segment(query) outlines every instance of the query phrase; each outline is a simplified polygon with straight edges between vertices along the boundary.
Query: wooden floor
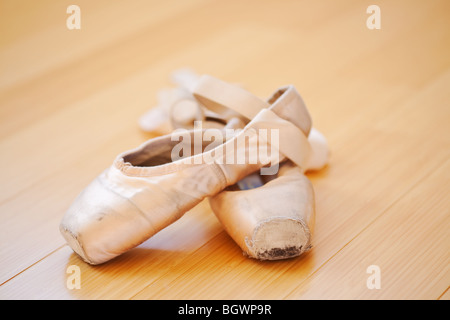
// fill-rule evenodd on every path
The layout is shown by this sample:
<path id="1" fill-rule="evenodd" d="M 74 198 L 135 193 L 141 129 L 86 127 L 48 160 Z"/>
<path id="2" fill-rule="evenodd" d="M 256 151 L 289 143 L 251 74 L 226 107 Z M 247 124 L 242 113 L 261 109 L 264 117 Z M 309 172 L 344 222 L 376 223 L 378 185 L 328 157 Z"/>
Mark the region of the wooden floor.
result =
<path id="1" fill-rule="evenodd" d="M 0 1 L 0 278 L 0 299 L 450 299 L 450 5 L 449 0 L 347 1 L 324 0 L 316 1 L 211 1 L 207 0 L 155 1 L 60 0 L 20 1 Z M 315 125 L 328 139 L 332 152 L 329 167 L 309 175 L 316 191 L 317 211 L 313 250 L 301 257 L 277 262 L 260 262 L 247 258 L 224 231 L 205 201 L 139 247 L 108 263 L 93 267 L 82 262 L 65 243 L 57 228 L 63 214 L 79 192 L 121 152 L 135 147 L 151 137 L 139 129 L 138 117 L 155 105 L 157 92 L 170 84 L 170 72 L 184 67 L 242 84 L 256 95 L 267 98 L 278 86 L 294 83 L 306 101 Z M 81 7 L 81 30 L 68 30 L 66 9 L 71 3 Z M 381 30 L 368 30 L 366 7 L 376 3 L 381 9 Z M 67 285 L 72 264 L 80 268 L 81 289 L 70 289 Z M 382 287 L 371 290 L 368 285 L 378 275 Z M 370 266 L 378 266 L 380 273 L 370 273 Z"/>

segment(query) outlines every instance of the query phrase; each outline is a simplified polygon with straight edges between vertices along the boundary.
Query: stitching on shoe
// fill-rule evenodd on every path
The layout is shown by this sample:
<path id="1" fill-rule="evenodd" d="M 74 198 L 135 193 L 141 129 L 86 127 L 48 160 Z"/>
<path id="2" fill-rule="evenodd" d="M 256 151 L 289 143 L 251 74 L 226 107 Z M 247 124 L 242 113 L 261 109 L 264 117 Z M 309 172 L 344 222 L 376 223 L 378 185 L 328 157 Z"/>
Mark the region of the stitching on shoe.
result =
<path id="1" fill-rule="evenodd" d="M 224 171 L 220 165 L 216 163 L 213 163 L 213 170 L 218 173 L 217 174 L 216 176 L 219 178 L 222 184 L 221 189 L 225 188 L 229 183 Z"/>

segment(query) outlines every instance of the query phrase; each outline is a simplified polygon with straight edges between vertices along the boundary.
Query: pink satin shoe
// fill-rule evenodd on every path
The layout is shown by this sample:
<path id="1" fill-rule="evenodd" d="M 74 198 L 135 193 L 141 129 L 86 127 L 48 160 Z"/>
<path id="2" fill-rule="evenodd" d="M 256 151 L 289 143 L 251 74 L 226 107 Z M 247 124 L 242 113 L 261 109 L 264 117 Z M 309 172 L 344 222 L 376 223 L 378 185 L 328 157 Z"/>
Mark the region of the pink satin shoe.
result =
<path id="1" fill-rule="evenodd" d="M 182 132 L 184 141 L 175 140 L 173 134 L 151 139 L 137 148 L 120 154 L 109 167 L 81 192 L 64 216 L 60 225 L 61 233 L 75 252 L 90 265 L 103 263 L 135 247 L 178 219 L 186 212 L 207 197 L 212 197 L 255 172 L 271 171 L 288 160 L 302 172 L 307 167 L 312 149 L 307 138 L 311 129 L 311 120 L 301 97 L 293 86 L 287 86 L 280 89 L 266 103 L 240 88 L 208 76 L 203 76 L 193 90 L 194 97 L 209 110 L 227 119 L 236 118 L 245 123 L 244 127 L 230 136 L 224 135 L 222 140 L 216 141 L 214 146 L 203 136 L 200 145 L 195 144 L 196 137 L 209 131 L 191 130 Z M 290 170 L 282 165 L 277 180 L 285 177 Z M 264 156 L 249 159 L 250 155 L 259 155 L 261 150 L 271 150 Z M 249 240 L 254 248 L 259 248 L 254 242 L 262 238 L 258 236 Z M 271 131 L 271 137 L 278 136 L 278 141 L 260 133 Z M 181 149 L 184 157 L 178 159 L 173 158 Z M 262 258 L 261 249 L 256 249 L 255 257 Z M 303 176 L 298 180 L 308 189 Z M 303 251 L 308 244 L 302 240 L 302 249 L 297 249 Z M 260 190 L 267 190 L 272 184 L 268 183 Z M 234 214 L 245 214 L 244 210 L 236 210 Z M 267 257 L 276 257 L 274 250 Z M 221 200 L 213 201 L 218 207 Z M 232 159 L 245 159 L 243 163 Z M 308 224 L 311 220 L 305 219 L 304 224 Z M 275 198 L 266 200 L 277 202 Z M 219 135 L 220 130 L 214 132 Z"/>

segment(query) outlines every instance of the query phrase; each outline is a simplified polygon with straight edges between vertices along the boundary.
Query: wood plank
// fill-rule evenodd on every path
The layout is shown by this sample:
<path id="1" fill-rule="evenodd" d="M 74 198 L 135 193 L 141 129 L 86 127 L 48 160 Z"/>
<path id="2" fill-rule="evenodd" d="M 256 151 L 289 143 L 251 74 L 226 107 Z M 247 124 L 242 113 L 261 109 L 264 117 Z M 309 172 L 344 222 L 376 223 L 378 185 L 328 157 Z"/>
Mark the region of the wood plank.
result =
<path id="1" fill-rule="evenodd" d="M 197 6 L 201 6 L 207 1 L 201 0 L 168 2 L 139 0 L 129 1 L 94 1 L 81 0 L 76 3 L 80 7 L 82 18 L 81 30 L 68 30 L 66 26 L 66 19 L 70 16 L 66 12 L 67 7 L 73 3 L 69 1 L 54 1 L 37 5 L 34 1 L 28 1 L 17 4 L 13 1 L 2 2 L 1 19 L 5 27 L 1 29 L 6 35 L 0 45 L 0 59 L 2 71 L 0 75 L 0 92 L 46 74 L 54 69 L 74 62 L 99 51 L 103 51 L 119 41 L 125 42 L 134 41 L 135 36 L 144 30 L 159 27 L 165 28 L 166 19 L 172 26 L 174 21 L 169 19 L 179 19 L 179 15 L 187 18 L 190 14 L 190 10 L 197 10 Z"/>
<path id="2" fill-rule="evenodd" d="M 439 300 L 450 300 L 450 287 L 447 287 L 446 291 L 439 297 Z"/>
<path id="3" fill-rule="evenodd" d="M 450 162 L 448 160 L 430 175 L 425 178 L 403 197 L 389 208 L 372 224 L 341 250 L 324 266 L 287 296 L 292 299 L 418 299 L 439 298 L 448 287 L 450 280 L 450 217 L 448 192 L 450 185 Z M 367 267 L 374 265 L 380 268 L 380 288 L 370 289 L 366 283 L 374 271 L 367 272 Z"/>
<path id="4" fill-rule="evenodd" d="M 225 31 L 216 40 L 210 39 L 201 47 L 169 60 L 161 62 L 157 67 L 151 67 L 85 99 L 74 102 L 70 107 L 58 111 L 10 137 L 0 140 L 0 146 L 9 152 L 9 156 L 15 160 L 14 165 L 21 170 L 11 170 L 8 164 L 11 158 L 1 158 L 1 177 L 11 183 L 0 185 L 1 194 L 0 211 L 8 223 L 0 225 L 0 249 L 5 258 L 0 260 L 2 271 L 0 283 L 6 280 L 17 272 L 45 256 L 63 244 L 58 228 L 62 215 L 76 196 L 94 177 L 111 164 L 114 159 L 119 153 L 137 146 L 150 137 L 140 132 L 137 126 L 137 118 L 150 107 L 150 100 L 154 103 L 157 90 L 161 87 L 169 73 L 170 64 L 188 54 L 193 56 L 200 51 L 205 56 L 210 55 L 211 51 L 219 50 L 231 57 L 236 57 L 236 69 L 253 55 L 255 50 L 261 50 L 266 44 L 260 41 L 259 29 L 251 27 L 242 27 Z M 276 44 L 286 39 L 276 32 L 265 34 L 266 43 Z M 227 45 L 231 38 L 240 44 L 241 51 L 237 52 Z M 34 228 L 37 222 L 42 226 L 38 229 Z M 153 97 L 147 96 L 150 89 L 153 93 Z M 21 237 L 26 230 L 28 237 Z M 251 37 L 255 42 L 247 40 Z M 36 151 L 30 154 L 30 150 Z"/>
<path id="5" fill-rule="evenodd" d="M 7 0 L 0 4 L 0 146 L 3 151 L 0 161 L 0 271 L 0 298 L 113 299 L 172 298 L 276 298 L 420 298 L 449 300 L 449 251 L 448 178 L 450 99 L 450 36 L 449 1 L 378 1 L 382 11 L 382 30 L 368 30 L 365 25 L 367 3 L 351 0 L 339 3 L 333 0 L 309 1 L 164 1 L 78 1 L 82 9 L 83 29 L 78 32 L 68 31 L 65 26 L 67 1 L 18 2 Z M 315 126 L 326 134 L 332 150 L 331 164 L 324 170 L 309 174 L 317 195 L 317 225 L 313 250 L 300 258 L 276 262 L 260 262 L 246 258 L 223 230 L 205 202 L 190 211 L 180 220 L 137 248 L 105 265 L 92 267 L 82 262 L 64 242 L 58 231 L 59 220 L 66 208 L 87 183 L 109 164 L 118 153 L 135 146 L 151 137 L 139 131 L 135 120 L 155 103 L 157 90 L 167 85 L 170 72 L 186 65 L 201 73 L 209 73 L 229 81 L 242 83 L 257 95 L 266 96 L 281 85 L 293 82 L 304 97 L 313 117 Z M 369 264 L 380 265 L 382 273 L 382 290 L 369 290 L 365 286 L 368 275 L 365 270 Z M 68 290 L 66 268 L 71 265 L 81 266 L 82 289 Z"/>
<path id="6" fill-rule="evenodd" d="M 415 185 L 448 157 L 448 152 L 441 152 L 439 157 L 435 156 L 431 159 L 425 154 L 411 161 L 409 165 L 419 167 L 426 163 L 428 168 L 416 174 L 412 174 L 410 168 L 403 165 L 401 158 L 416 148 L 416 139 L 399 139 L 397 144 L 404 147 L 382 149 L 386 141 L 393 141 L 393 136 L 378 134 L 377 140 L 367 141 L 366 136 L 362 137 L 359 143 L 353 142 L 353 148 L 344 149 L 336 155 L 336 163 L 325 172 L 314 176 L 313 182 L 317 197 L 316 229 L 313 241 L 313 250 L 304 257 L 285 261 L 260 263 L 242 257 L 238 247 L 231 259 L 227 258 L 226 265 L 239 264 L 238 268 L 225 268 L 226 272 L 219 268 L 210 268 L 215 261 L 229 256 L 230 246 L 217 244 L 220 239 L 207 243 L 212 249 L 203 246 L 199 256 L 191 256 L 174 271 L 147 287 L 135 297 L 140 299 L 157 298 L 169 299 L 202 298 L 207 297 L 213 299 L 231 298 L 240 299 L 276 299 L 282 297 L 330 259 L 360 232 L 374 221 L 378 216 L 409 191 L 411 185 Z M 384 150 L 367 162 L 367 151 Z M 349 150 L 360 149 L 360 153 L 354 153 L 352 159 L 348 159 Z M 367 167 L 372 168 L 371 175 L 367 174 Z M 429 147 L 431 151 L 437 148 L 435 144 Z M 355 166 L 363 161 L 367 166 Z M 369 133 L 367 137 L 374 137 L 373 133 Z M 359 177 L 352 180 L 348 177 Z M 378 170 L 374 170 L 374 166 L 378 166 Z"/>
<path id="7" fill-rule="evenodd" d="M 137 293 L 144 283 L 150 283 L 159 277 L 164 276 L 168 269 L 177 265 L 187 256 L 191 255 L 208 240 L 221 232 L 221 227 L 216 218 L 210 214 L 207 203 L 203 202 L 189 212 L 181 219 L 168 227 L 137 248 L 105 264 L 97 266 L 91 266 L 83 262 L 68 246 L 64 245 L 44 259 L 35 263 L 26 270 L 0 286 L 0 299 L 126 299 Z M 72 265 L 80 266 L 81 274 L 81 290 L 70 290 L 67 286 L 67 268 Z"/>

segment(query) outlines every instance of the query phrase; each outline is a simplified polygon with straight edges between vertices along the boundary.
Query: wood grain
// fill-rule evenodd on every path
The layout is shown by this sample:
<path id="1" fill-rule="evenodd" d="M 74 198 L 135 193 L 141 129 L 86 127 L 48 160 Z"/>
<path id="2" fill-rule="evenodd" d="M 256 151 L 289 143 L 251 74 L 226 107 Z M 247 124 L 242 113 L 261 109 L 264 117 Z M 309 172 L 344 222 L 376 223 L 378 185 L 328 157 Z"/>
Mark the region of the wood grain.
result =
<path id="1" fill-rule="evenodd" d="M 450 271 L 450 218 L 449 181 L 450 131 L 450 3 L 446 1 L 376 1 L 381 9 L 381 30 L 369 30 L 366 25 L 368 1 L 217 1 L 202 0 L 188 1 L 75 1 L 81 8 L 82 30 L 68 30 L 65 23 L 67 6 L 73 1 L 2 1 L 0 5 L 0 170 L 0 299 L 449 299 Z M 315 125 L 328 139 L 332 153 L 330 164 L 323 170 L 309 174 L 316 193 L 317 217 L 312 251 L 298 258 L 274 262 L 260 262 L 244 257 L 239 248 L 224 231 L 205 201 L 139 247 L 104 265 L 93 267 L 82 262 L 65 243 L 58 230 L 59 220 L 77 194 L 122 151 L 135 147 L 152 136 L 139 130 L 136 119 L 155 104 L 158 90 L 170 86 L 169 77 L 172 71 L 184 67 L 239 83 L 261 97 L 267 97 L 280 86 L 291 83 L 296 86 L 306 101 Z M 81 268 L 82 289 L 68 289 L 66 270 L 72 264 Z M 378 265 L 381 271 L 381 289 L 371 289 L 366 286 L 369 265 Z"/>

